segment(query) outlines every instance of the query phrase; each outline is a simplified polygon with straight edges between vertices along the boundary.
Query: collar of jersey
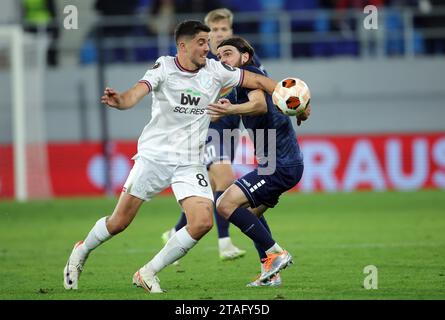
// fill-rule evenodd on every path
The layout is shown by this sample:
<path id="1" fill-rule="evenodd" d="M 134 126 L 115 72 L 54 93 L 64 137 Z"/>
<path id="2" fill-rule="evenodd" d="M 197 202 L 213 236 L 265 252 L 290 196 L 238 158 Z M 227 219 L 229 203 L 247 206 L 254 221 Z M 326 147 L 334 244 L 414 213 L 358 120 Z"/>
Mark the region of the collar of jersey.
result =
<path id="1" fill-rule="evenodd" d="M 198 69 L 194 71 L 189 70 L 181 66 L 181 63 L 180 65 L 179 60 L 177 56 L 175 56 L 174 60 L 177 67 L 180 71 L 192 73 L 196 73 L 200 70 Z"/>

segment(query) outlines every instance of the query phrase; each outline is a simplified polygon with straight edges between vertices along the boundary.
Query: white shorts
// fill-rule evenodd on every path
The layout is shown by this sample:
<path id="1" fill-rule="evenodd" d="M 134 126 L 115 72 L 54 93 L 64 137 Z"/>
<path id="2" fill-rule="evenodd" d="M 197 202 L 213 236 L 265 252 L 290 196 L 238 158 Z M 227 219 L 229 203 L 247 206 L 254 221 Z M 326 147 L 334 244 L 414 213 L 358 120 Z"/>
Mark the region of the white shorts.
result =
<path id="1" fill-rule="evenodd" d="M 206 168 L 204 165 L 183 165 L 165 164 L 141 157 L 137 157 L 134 164 L 124 185 L 123 191 L 127 193 L 143 200 L 148 201 L 169 186 L 171 186 L 176 198 L 178 202 L 181 200 L 191 196 L 200 196 L 214 201 L 213 193 L 210 184 Z"/>

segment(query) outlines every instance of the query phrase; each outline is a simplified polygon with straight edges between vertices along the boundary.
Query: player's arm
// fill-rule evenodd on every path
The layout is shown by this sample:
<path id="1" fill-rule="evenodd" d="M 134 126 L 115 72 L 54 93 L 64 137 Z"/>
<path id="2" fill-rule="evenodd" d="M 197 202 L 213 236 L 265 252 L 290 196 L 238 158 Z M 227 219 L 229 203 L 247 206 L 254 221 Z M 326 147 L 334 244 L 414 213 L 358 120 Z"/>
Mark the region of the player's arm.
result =
<path id="1" fill-rule="evenodd" d="M 143 97 L 149 93 L 149 90 L 146 84 L 142 83 L 137 83 L 131 88 L 123 93 L 119 93 L 108 87 L 104 90 L 104 94 L 101 98 L 101 102 L 109 106 L 117 109 L 122 110 L 128 109 L 132 107 L 142 100 Z"/>
<path id="2" fill-rule="evenodd" d="M 260 89 L 271 95 L 272 95 L 275 88 L 277 84 L 277 82 L 267 77 L 245 70 L 244 71 L 244 76 L 241 85 L 241 87 L 252 89 Z"/>
<path id="3" fill-rule="evenodd" d="M 252 116 L 259 115 L 263 114 L 267 112 L 267 105 L 264 93 L 262 90 L 257 89 L 249 92 L 248 95 L 249 101 L 241 104 L 231 104 L 230 100 L 226 99 L 220 99 L 217 103 L 213 103 L 209 104 L 207 113 L 212 117 L 212 120 L 216 120 L 223 116 L 235 114 L 243 116 Z"/>

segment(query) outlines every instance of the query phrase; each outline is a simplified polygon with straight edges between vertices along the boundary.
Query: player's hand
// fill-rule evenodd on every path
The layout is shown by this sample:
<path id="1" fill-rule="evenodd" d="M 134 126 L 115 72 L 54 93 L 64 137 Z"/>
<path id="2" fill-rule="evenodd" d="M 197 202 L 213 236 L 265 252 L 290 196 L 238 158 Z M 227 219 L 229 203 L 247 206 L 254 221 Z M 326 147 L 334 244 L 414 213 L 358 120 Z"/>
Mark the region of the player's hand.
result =
<path id="1" fill-rule="evenodd" d="M 299 115 L 297 117 L 297 125 L 300 126 L 302 122 L 302 121 L 306 121 L 309 117 L 311 113 L 311 107 L 312 106 L 308 105 L 305 111 Z"/>
<path id="2" fill-rule="evenodd" d="M 105 104 L 111 107 L 117 108 L 120 106 L 121 102 L 121 98 L 119 93 L 115 91 L 111 88 L 107 87 L 104 91 L 104 95 L 101 98 L 101 103 Z"/>
<path id="3" fill-rule="evenodd" d="M 207 114 L 211 116 L 211 118 L 220 118 L 227 115 L 231 114 L 232 109 L 232 105 L 230 101 L 228 99 L 222 98 L 224 99 L 219 99 L 217 103 L 212 103 L 208 105 L 207 110 Z"/>

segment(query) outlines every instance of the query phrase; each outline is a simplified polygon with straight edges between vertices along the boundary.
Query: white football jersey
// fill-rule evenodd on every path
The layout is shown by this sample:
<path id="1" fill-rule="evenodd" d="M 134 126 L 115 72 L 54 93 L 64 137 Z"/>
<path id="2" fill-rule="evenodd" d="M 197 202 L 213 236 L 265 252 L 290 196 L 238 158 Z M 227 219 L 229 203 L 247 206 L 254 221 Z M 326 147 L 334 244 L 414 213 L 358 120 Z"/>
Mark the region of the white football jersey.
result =
<path id="1" fill-rule="evenodd" d="M 180 65 L 177 57 L 163 56 L 158 59 L 153 67 L 149 69 L 140 81 L 146 84 L 152 93 L 152 119 L 145 127 L 138 141 L 138 154 L 134 157 L 141 156 L 166 163 L 183 164 L 203 164 L 203 154 L 210 118 L 205 111 L 209 104 L 214 102 L 233 87 L 241 84 L 243 80 L 243 70 L 226 65 L 212 59 L 206 59 L 206 66 L 194 72 L 185 69 Z"/>

